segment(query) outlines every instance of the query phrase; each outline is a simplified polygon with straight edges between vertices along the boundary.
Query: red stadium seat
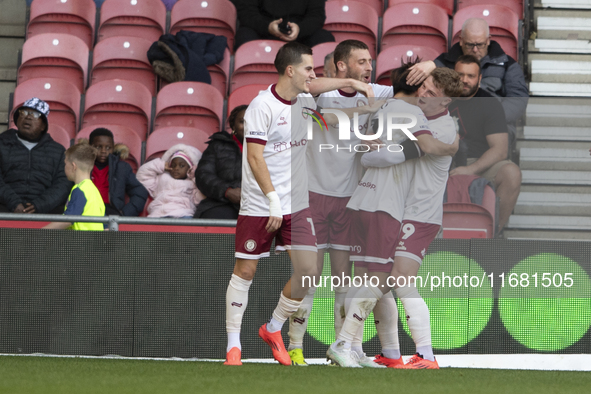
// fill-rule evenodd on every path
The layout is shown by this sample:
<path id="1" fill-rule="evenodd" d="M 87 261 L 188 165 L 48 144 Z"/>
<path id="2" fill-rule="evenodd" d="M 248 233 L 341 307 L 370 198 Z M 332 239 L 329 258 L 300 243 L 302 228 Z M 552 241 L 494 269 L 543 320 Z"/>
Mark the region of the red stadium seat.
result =
<path id="1" fill-rule="evenodd" d="M 56 124 L 49 123 L 47 132 L 51 136 L 53 140 L 57 142 L 63 146 L 67 149 L 71 146 L 71 139 L 67 131 L 62 127 Z"/>
<path id="2" fill-rule="evenodd" d="M 115 144 L 121 143 L 127 146 L 129 150 L 130 157 L 125 161 L 130 164 L 135 174 L 141 163 L 142 145 L 142 141 L 134 130 L 124 126 L 111 124 L 98 124 L 81 129 L 76 138 L 76 140 L 84 138 L 84 139 L 88 139 L 92 131 L 98 128 L 105 128 L 110 130 L 113 134 Z"/>
<path id="3" fill-rule="evenodd" d="M 458 0 L 457 2 L 458 10 L 474 5 L 487 5 L 492 4 L 502 6 L 509 8 L 518 15 L 519 19 L 522 19 L 524 14 L 524 0 Z"/>
<path id="4" fill-rule="evenodd" d="M 458 43 L 463 23 L 470 18 L 482 18 L 486 20 L 489 26 L 491 38 L 499 43 L 506 54 L 518 60 L 519 19 L 519 17 L 510 9 L 506 7 L 497 5 L 473 5 L 457 11 L 453 19 L 453 24 L 452 35 L 453 39 L 452 44 Z"/>
<path id="5" fill-rule="evenodd" d="M 425 47 L 429 47 L 440 53 L 447 52 L 447 40 L 449 20 L 446 11 L 442 8 L 434 4 L 418 3 L 419 4 L 400 3 L 388 8 L 385 13 L 383 19 L 383 30 L 381 42 L 381 51 L 395 45 L 411 45 Z"/>
<path id="6" fill-rule="evenodd" d="M 166 8 L 161 0 L 105 0 L 100 9 L 100 21 L 97 42 L 109 37 L 118 36 L 127 36 L 140 37 L 152 42 L 157 41 L 162 34 L 164 34 L 166 26 Z"/>
<path id="7" fill-rule="evenodd" d="M 210 135 L 220 130 L 220 126 L 223 115 L 223 109 L 224 101 L 223 97 L 217 89 L 208 84 L 197 82 L 178 82 L 165 86 L 158 94 L 156 104 L 156 113 L 154 123 L 154 130 L 164 127 L 177 126 L 196 128 L 206 130 Z"/>
<path id="8" fill-rule="evenodd" d="M 106 80 L 119 79 L 135 81 L 144 85 L 150 92 L 152 96 L 156 96 L 156 76 L 147 57 L 147 51 L 153 43 L 142 38 L 134 37 L 119 37 L 110 37 L 101 41 L 95 46 L 93 54 L 93 65 L 91 73 L 91 85 Z"/>
<path id="9" fill-rule="evenodd" d="M 190 127 L 183 127 L 173 126 L 158 129 L 151 133 L 146 142 L 146 162 L 157 157 L 161 157 L 164 153 L 167 150 L 175 144 L 183 143 L 197 148 L 202 152 L 206 149 L 208 140 L 211 134 L 212 133 Z"/>
<path id="10" fill-rule="evenodd" d="M 27 39 L 36 35 L 46 33 L 56 33 L 69 34 L 77 37 L 83 40 L 89 49 L 93 48 L 96 10 L 96 5 L 93 0 L 35 0 L 30 7 L 30 16 L 29 23 L 27 27 Z"/>
<path id="11" fill-rule="evenodd" d="M 328 42 L 326 43 L 318 44 L 311 49 L 313 50 L 314 70 L 317 77 L 323 77 L 324 60 L 327 54 L 334 52 L 335 47 L 339 44 L 336 42 Z"/>
<path id="12" fill-rule="evenodd" d="M 87 80 L 89 50 L 85 43 L 79 38 L 68 34 L 51 33 L 37 35 L 25 41 L 22 53 L 22 62 L 18 72 L 18 84 L 33 78 L 60 78 L 68 81 L 75 85 L 81 94 L 85 91 Z"/>
<path id="13" fill-rule="evenodd" d="M 249 105 L 252 100 L 258 95 L 260 91 L 267 89 L 269 85 L 253 84 L 255 85 L 248 85 L 237 89 L 229 95 L 228 102 L 228 115 L 236 107 L 242 105 Z"/>
<path id="14" fill-rule="evenodd" d="M 355 0 L 362 3 L 363 3 L 372 8 L 376 11 L 379 16 L 382 16 L 384 11 L 384 1 L 382 0 Z M 340 1 L 338 0 L 326 0 L 329 1 Z"/>
<path id="15" fill-rule="evenodd" d="M 123 80 L 106 80 L 92 85 L 87 89 L 82 127 L 87 127 L 102 124 L 118 124 L 129 128 L 135 131 L 142 140 L 144 140 L 150 128 L 150 124 L 152 104 L 152 99 L 150 93 L 146 87 L 138 82 Z"/>
<path id="16" fill-rule="evenodd" d="M 197 2 L 193 0 L 179 0 L 174 5 L 171 12 L 170 33 L 174 35 L 181 30 L 186 30 L 196 32 L 203 32 L 226 37 L 230 50 L 233 51 L 234 45 L 234 36 L 236 32 L 236 7 L 228 0 L 210 0 Z"/>
<path id="17" fill-rule="evenodd" d="M 377 12 L 362 2 L 350 0 L 337 0 L 326 2 L 326 18 L 324 28 L 329 31 L 334 35 L 336 42 L 340 42 L 347 39 L 356 39 L 365 43 L 368 45 L 371 56 L 375 58 L 377 52 L 378 24 L 379 17 Z"/>
<path id="18" fill-rule="evenodd" d="M 407 62 L 413 59 L 417 56 L 423 61 L 429 60 L 433 60 L 438 57 L 440 53 L 429 47 L 420 47 L 412 45 L 400 45 L 396 46 L 392 46 L 382 51 L 378 56 L 376 64 L 376 83 L 384 85 L 391 85 L 390 78 L 390 72 L 394 69 L 400 67 L 402 61 Z"/>
<path id="19" fill-rule="evenodd" d="M 454 4 L 454 0 L 389 0 L 388 7 L 392 7 L 395 5 L 402 3 L 406 3 L 419 4 L 424 3 L 429 4 L 433 4 L 438 6 L 445 10 L 449 16 L 453 16 Z M 462 0 L 457 0 L 460 1 Z"/>
<path id="20" fill-rule="evenodd" d="M 447 239 L 452 238 L 468 239 L 473 238 L 494 238 L 494 222 L 493 218 L 485 208 L 477 204 L 465 203 L 443 203 L 443 238 Z"/>
<path id="21" fill-rule="evenodd" d="M 36 78 L 25 81 L 17 86 L 14 93 L 14 104 L 13 111 L 18 108 L 27 100 L 33 97 L 37 97 L 47 102 L 50 107 L 50 113 L 48 117 L 48 123 L 59 126 L 65 130 L 71 140 L 76 134 L 80 110 L 81 95 L 77 88 L 71 83 L 65 80 L 56 78 Z M 12 122 L 13 116 L 12 115 L 8 117 L 12 128 L 13 126 Z"/>
<path id="22" fill-rule="evenodd" d="M 242 86 L 254 84 L 264 84 L 269 85 L 278 82 L 278 75 L 274 65 L 275 57 L 278 51 L 285 43 L 280 41 L 254 40 L 241 45 L 236 52 L 235 59 L 234 72 L 231 79 L 230 93 Z"/>

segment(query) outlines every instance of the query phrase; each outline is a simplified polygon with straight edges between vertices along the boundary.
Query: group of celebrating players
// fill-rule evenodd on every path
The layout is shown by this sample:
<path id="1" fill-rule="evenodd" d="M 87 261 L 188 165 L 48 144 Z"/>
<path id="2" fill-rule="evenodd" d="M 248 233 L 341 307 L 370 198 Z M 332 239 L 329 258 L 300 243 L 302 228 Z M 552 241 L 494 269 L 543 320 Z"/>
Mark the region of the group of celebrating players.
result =
<path id="1" fill-rule="evenodd" d="M 260 258 L 269 256 L 273 239 L 276 251 L 287 250 L 293 264 L 293 274 L 283 289 L 270 321 L 259 328 L 259 335 L 271 348 L 274 358 L 283 365 L 306 365 L 303 353 L 303 342 L 316 288 L 303 278 L 320 277 L 326 251 L 330 253 L 331 275 L 350 278 L 353 261 L 355 276 L 377 277 L 378 285 L 357 287 L 347 284 L 335 288 L 334 312 L 336 341 L 328 349 L 326 358 L 343 367 L 430 369 L 439 368 L 432 349 L 428 307 L 410 278 L 417 275 L 425 253 L 441 227 L 443 197 L 452 158 L 459 146 L 455 123 L 446 109 L 454 97 L 460 97 L 463 82 L 455 71 L 444 68 L 434 69 L 429 76 L 421 76 L 415 61 L 404 64 L 391 73 L 392 87 L 370 83 L 372 68 L 368 47 L 360 41 L 347 40 L 338 44 L 334 53 L 336 78 L 315 78 L 311 48 L 294 42 L 288 43 L 279 50 L 274 63 L 280 76 L 278 82 L 259 94 L 250 104 L 245 114 L 245 141 L 243 154 L 241 207 L 236 229 L 236 262 L 226 295 L 226 325 L 228 337 L 226 365 L 241 365 L 240 327 L 248 301 L 248 292 Z M 406 364 L 401 358 L 398 337 L 398 311 L 392 288 L 404 307 L 416 352 Z M 363 323 L 373 310 L 382 350 L 373 360 L 362 349 Z M 361 143 L 360 134 L 377 135 L 391 125 L 408 124 L 406 131 L 367 141 L 367 152 L 350 148 Z M 345 141 L 339 139 L 339 116 L 320 108 L 337 110 L 358 121 L 349 123 L 358 126 Z M 322 112 L 328 129 L 315 128 L 312 140 L 307 139 L 310 111 Z M 281 328 L 288 318 L 290 343 L 286 350 L 281 334 Z M 322 145 L 341 149 L 318 149 Z"/>

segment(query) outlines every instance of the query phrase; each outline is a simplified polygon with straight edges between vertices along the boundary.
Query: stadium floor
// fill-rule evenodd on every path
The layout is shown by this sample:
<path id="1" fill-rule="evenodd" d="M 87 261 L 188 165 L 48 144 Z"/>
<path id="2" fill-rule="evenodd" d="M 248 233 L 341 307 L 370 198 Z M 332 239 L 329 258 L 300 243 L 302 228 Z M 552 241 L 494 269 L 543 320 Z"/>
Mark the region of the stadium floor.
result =
<path id="1" fill-rule="evenodd" d="M 536 393 L 588 393 L 591 386 L 591 374 L 584 372 L 558 371 L 539 371 L 448 368 L 437 370 L 348 369 L 316 365 L 305 367 L 284 367 L 276 364 L 262 363 L 246 363 L 240 367 L 227 367 L 218 362 L 175 362 L 156 360 L 108 359 L 103 358 L 27 357 L 0 356 L 0 393 L 45 393 L 207 393 L 301 393 L 305 391 L 312 393 L 350 393 L 371 392 L 378 393 L 403 390 L 421 393 Z M 500 359 L 510 359 L 513 355 L 496 355 Z"/>

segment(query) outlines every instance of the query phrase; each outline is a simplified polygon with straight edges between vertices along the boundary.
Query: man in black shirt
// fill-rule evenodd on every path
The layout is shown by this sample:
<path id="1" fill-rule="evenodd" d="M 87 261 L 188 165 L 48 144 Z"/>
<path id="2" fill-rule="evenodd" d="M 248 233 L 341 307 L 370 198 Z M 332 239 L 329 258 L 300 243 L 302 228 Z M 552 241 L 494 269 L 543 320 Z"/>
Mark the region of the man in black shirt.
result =
<path id="1" fill-rule="evenodd" d="M 459 99 L 453 102 L 449 108 L 450 114 L 457 119 L 462 144 L 465 148 L 465 158 L 457 157 L 456 162 L 457 167 L 451 171 L 449 175 L 464 174 L 476 175 L 486 178 L 494 184 L 499 202 L 499 216 L 498 231 L 502 230 L 506 224 L 516 203 L 520 191 L 521 181 L 521 171 L 515 163 L 507 159 L 508 143 L 508 134 L 504 111 L 499 100 L 479 87 L 481 78 L 480 63 L 476 57 L 469 55 L 459 57 L 454 70 L 460 74 L 464 87 L 462 96 L 466 99 Z"/>

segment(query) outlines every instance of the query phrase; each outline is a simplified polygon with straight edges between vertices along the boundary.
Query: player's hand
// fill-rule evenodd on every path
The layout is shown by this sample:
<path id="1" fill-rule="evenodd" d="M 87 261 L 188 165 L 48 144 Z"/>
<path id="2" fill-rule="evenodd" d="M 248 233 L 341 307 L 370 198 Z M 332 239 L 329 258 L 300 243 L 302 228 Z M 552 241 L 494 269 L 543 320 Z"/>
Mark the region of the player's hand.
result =
<path id="1" fill-rule="evenodd" d="M 268 27 L 268 30 L 270 34 L 278 38 L 283 41 L 287 41 L 288 36 L 282 33 L 279 29 L 279 25 L 282 21 L 282 18 L 281 18 L 271 22 Z"/>
<path id="2" fill-rule="evenodd" d="M 367 141 L 367 145 L 370 147 L 370 151 L 374 151 L 379 149 L 378 148 L 384 147 L 385 145 L 379 138 L 375 138 L 377 139 Z"/>
<path id="3" fill-rule="evenodd" d="M 230 202 L 234 204 L 238 204 L 240 203 L 241 195 L 241 188 L 231 188 L 233 189 L 228 189 L 225 194 L 225 196 Z"/>
<path id="4" fill-rule="evenodd" d="M 375 94 L 372 87 L 367 83 L 357 80 L 351 79 L 351 87 L 356 91 L 360 93 L 369 98 L 370 97 L 375 97 Z"/>
<path id="5" fill-rule="evenodd" d="M 286 41 L 295 41 L 297 38 L 299 34 L 300 30 L 299 26 L 295 23 L 291 22 L 288 22 L 288 26 L 291 28 L 291 32 L 290 34 L 286 36 Z"/>
<path id="6" fill-rule="evenodd" d="M 21 203 L 19 203 L 16 208 L 15 208 L 13 212 L 16 213 L 26 213 L 24 212 L 25 208 L 24 205 Z"/>
<path id="7" fill-rule="evenodd" d="M 387 100 L 384 99 L 380 100 L 370 98 L 369 101 L 368 107 L 368 111 L 371 113 L 375 113 L 376 112 L 385 104 Z"/>
<path id="8" fill-rule="evenodd" d="M 281 217 L 270 216 L 266 226 L 265 228 L 268 233 L 272 233 L 278 230 L 281 226 L 283 218 Z"/>
<path id="9" fill-rule="evenodd" d="M 26 203 L 25 206 L 23 213 L 35 213 L 36 211 L 35 206 L 31 203 Z"/>
<path id="10" fill-rule="evenodd" d="M 435 63 L 432 61 L 425 61 L 414 65 L 414 66 L 410 67 L 408 76 L 406 81 L 408 85 L 412 86 L 421 84 L 430 74 L 436 67 Z"/>
<path id="11" fill-rule="evenodd" d="M 472 175 L 476 174 L 469 168 L 471 167 L 463 166 L 459 166 L 461 167 L 457 167 L 451 171 L 450 172 L 450 176 L 457 175 Z"/>

